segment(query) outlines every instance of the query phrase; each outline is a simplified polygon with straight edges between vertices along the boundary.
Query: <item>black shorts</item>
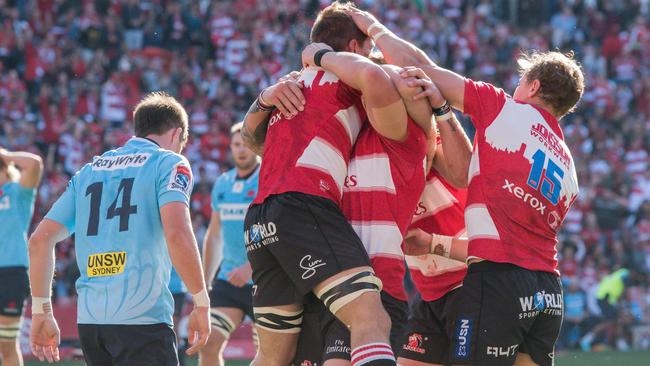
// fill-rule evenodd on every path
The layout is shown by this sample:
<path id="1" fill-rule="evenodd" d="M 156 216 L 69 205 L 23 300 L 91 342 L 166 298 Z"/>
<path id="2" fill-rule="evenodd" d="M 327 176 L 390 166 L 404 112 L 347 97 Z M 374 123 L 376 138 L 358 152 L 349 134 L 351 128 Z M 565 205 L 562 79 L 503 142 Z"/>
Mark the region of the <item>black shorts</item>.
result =
<path id="1" fill-rule="evenodd" d="M 546 272 L 527 270 L 514 265 L 484 261 L 469 266 L 467 275 L 454 302 L 454 319 L 451 331 L 450 359 L 452 364 L 513 365 L 518 352 L 529 354 L 539 366 L 549 366 L 553 364 L 554 346 L 560 332 L 563 310 L 561 281 L 557 275 Z"/>
<path id="2" fill-rule="evenodd" d="M 2 267 L 0 270 L 0 315 L 11 317 L 19 317 L 23 315 L 24 303 L 30 293 L 29 279 L 26 267 Z"/>
<path id="3" fill-rule="evenodd" d="M 316 365 L 331 359 L 351 360 L 351 347 L 350 330 L 320 303 L 316 304 L 310 303 L 305 306 L 305 311 L 303 315 L 303 325 L 299 339 L 298 350 L 294 364 L 299 365 L 306 360 Z M 398 342 L 402 337 L 406 322 L 408 309 L 408 304 L 382 291 L 381 295 L 382 303 L 388 314 L 392 323 L 390 338 L 393 351 L 397 350 Z"/>
<path id="4" fill-rule="evenodd" d="M 108 365 L 121 366 L 129 366 L 133 365 L 144 366 L 177 366 L 179 362 L 177 354 L 176 337 L 172 328 L 166 324 L 140 325 L 108 325 L 78 324 L 81 345 L 85 360 L 88 366 L 104 366 Z"/>
<path id="5" fill-rule="evenodd" d="M 242 310 L 245 314 L 252 318 L 253 318 L 252 300 L 252 285 L 248 284 L 240 288 L 233 285 L 226 281 L 215 278 L 212 284 L 212 288 L 209 293 L 210 299 L 210 306 L 213 308 L 227 307 L 228 308 L 237 308 Z"/>
<path id="6" fill-rule="evenodd" d="M 244 223 L 247 254 L 253 270 L 253 303 L 254 307 L 269 306 L 278 306 L 303 303 L 305 295 L 321 282 L 345 270 L 357 267 L 370 266 L 370 261 L 361 241 L 334 202 L 326 198 L 293 192 L 268 197 L 263 203 L 249 208 Z"/>
<path id="7" fill-rule="evenodd" d="M 419 295 L 414 301 L 411 307 L 411 311 L 399 350 L 396 354 L 400 357 L 425 363 L 442 364 L 448 364 L 449 360 L 449 353 L 450 335 L 447 330 L 452 328 L 454 314 L 453 309 L 454 300 L 459 290 L 455 289 L 435 301 L 428 302 L 421 299 Z"/>

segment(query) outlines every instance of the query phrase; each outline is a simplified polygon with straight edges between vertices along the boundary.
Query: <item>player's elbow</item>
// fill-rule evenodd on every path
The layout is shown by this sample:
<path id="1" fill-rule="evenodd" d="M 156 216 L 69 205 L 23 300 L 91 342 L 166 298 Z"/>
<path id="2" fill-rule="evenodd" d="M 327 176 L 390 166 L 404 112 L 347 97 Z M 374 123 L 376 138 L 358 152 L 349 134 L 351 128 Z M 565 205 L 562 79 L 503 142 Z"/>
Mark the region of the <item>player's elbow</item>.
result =
<path id="1" fill-rule="evenodd" d="M 390 88 L 394 88 L 393 84 L 389 75 L 383 70 L 381 66 L 374 64 L 368 63 L 360 72 L 360 76 L 362 79 L 363 90 L 362 91 L 365 95 L 365 92 L 372 91 L 388 90 Z"/>
<path id="2" fill-rule="evenodd" d="M 50 236 L 40 232 L 38 230 L 33 233 L 29 239 L 28 244 L 29 257 L 37 256 L 44 251 L 48 250 L 52 243 Z"/>

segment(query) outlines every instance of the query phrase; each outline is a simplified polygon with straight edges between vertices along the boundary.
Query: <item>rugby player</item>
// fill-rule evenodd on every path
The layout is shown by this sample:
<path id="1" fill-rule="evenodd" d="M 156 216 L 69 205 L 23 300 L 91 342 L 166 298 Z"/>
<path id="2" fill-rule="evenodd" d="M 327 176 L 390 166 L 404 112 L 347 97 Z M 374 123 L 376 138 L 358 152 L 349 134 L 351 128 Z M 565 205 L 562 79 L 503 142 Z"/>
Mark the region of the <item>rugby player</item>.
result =
<path id="1" fill-rule="evenodd" d="M 247 315 L 253 318 L 251 268 L 246 256 L 245 244 L 242 236 L 244 220 L 248 207 L 257 194 L 259 166 L 257 155 L 245 146 L 240 133 L 243 123 L 239 122 L 231 128 L 230 150 L 235 164 L 235 168 L 221 175 L 215 183 L 212 193 L 212 215 L 203 246 L 203 263 L 206 282 L 212 282 L 210 291 L 212 332 L 207 345 L 199 352 L 199 366 L 223 366 L 222 354 L 226 341 Z"/>
<path id="2" fill-rule="evenodd" d="M 0 239 L 0 286 L 0 360 L 3 365 L 16 366 L 23 365 L 22 357 L 18 342 L 25 299 L 29 296 L 29 286 L 27 270 L 29 266 L 27 244 L 27 234 L 32 218 L 37 187 L 40 181 L 43 168 L 42 159 L 37 155 L 26 152 L 11 152 L 0 147 Z"/>
<path id="3" fill-rule="evenodd" d="M 293 359 L 301 323 L 304 296 L 312 292 L 351 330 L 352 355 L 369 355 L 361 361 L 366 365 L 396 365 L 389 342 L 390 320 L 382 306 L 379 294 L 381 283 L 374 274 L 363 245 L 339 208 L 351 150 L 367 116 L 375 130 L 397 141 L 407 135 L 407 127 L 385 132 L 393 121 L 406 119 L 406 110 L 388 74 L 379 66 L 361 57 L 354 85 L 346 85 L 333 74 L 317 67 L 309 67 L 302 71 L 300 79 L 303 83 L 304 104 L 298 99 L 300 113 L 285 116 L 277 112 L 267 115 L 272 108 L 263 91 L 249 111 L 241 133 L 245 141 L 255 150 L 263 153 L 265 158 L 261 165 L 259 194 L 248 211 L 245 222 L 245 235 L 249 260 L 253 269 L 253 303 L 260 346 L 253 365 L 287 365 Z M 372 46 L 371 40 L 360 32 L 343 9 L 350 6 L 334 3 L 320 13 L 312 29 L 311 40 L 318 43 L 330 33 L 337 33 L 337 42 L 329 45 L 337 51 L 349 51 L 367 56 Z M 325 53 L 319 52 L 307 63 L 318 66 Z"/>
<path id="4" fill-rule="evenodd" d="M 192 229 L 189 211 L 189 198 L 193 185 L 191 169 L 186 159 L 180 155 L 188 136 L 187 112 L 175 99 L 164 93 L 151 93 L 136 106 L 134 113 L 135 136 L 122 147 L 105 153 L 84 166 L 71 180 L 66 190 L 36 229 L 29 242 L 33 318 L 31 340 L 32 352 L 41 360 L 58 361 L 59 332 L 50 301 L 55 244 L 74 233 L 77 261 L 81 274 L 76 284 L 78 295 L 78 327 L 82 349 L 88 365 L 131 365 L 136 364 L 177 365 L 176 340 L 172 327 L 173 301 L 168 285 L 172 264 L 193 296 L 194 308 L 189 316 L 189 354 L 193 354 L 206 344 L 210 332 L 209 301 L 196 242 Z"/>
<path id="5" fill-rule="evenodd" d="M 453 364 L 510 365 L 517 361 L 517 365 L 553 365 L 554 345 L 559 334 L 562 318 L 562 292 L 557 265 L 557 233 L 568 210 L 578 194 L 578 186 L 573 159 L 564 139 L 559 120 L 574 109 L 584 91 L 584 74 L 571 53 L 548 52 L 523 55 L 518 59 L 521 79 L 512 97 L 493 85 L 468 79 L 434 64 L 420 51 L 398 37 L 366 13 L 352 9 L 359 28 L 369 35 L 379 39 L 377 44 L 388 43 L 402 50 L 399 54 L 403 62 L 422 68 L 404 68 L 402 75 L 409 78 L 427 75 L 438 87 L 449 104 L 442 109 L 453 107 L 469 115 L 477 131 L 469 170 L 468 195 L 465 217 L 469 241 L 468 252 L 468 273 L 459 292 L 454 311 L 453 330 L 450 348 L 450 359 Z M 409 81 L 412 86 L 425 84 L 425 79 Z M 426 92 L 417 97 L 427 97 Z"/>

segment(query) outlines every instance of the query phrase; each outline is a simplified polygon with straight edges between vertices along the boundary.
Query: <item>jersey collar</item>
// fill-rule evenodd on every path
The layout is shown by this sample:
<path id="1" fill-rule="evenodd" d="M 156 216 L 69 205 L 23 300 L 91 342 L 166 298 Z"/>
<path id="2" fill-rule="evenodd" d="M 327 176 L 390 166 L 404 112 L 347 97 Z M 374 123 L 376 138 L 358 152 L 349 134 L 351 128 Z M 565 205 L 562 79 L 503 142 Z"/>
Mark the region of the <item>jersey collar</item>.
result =
<path id="1" fill-rule="evenodd" d="M 160 145 L 156 142 L 148 138 L 138 137 L 134 136 L 127 142 L 130 143 L 134 142 L 141 143 L 154 145 L 159 148 L 160 148 Z"/>

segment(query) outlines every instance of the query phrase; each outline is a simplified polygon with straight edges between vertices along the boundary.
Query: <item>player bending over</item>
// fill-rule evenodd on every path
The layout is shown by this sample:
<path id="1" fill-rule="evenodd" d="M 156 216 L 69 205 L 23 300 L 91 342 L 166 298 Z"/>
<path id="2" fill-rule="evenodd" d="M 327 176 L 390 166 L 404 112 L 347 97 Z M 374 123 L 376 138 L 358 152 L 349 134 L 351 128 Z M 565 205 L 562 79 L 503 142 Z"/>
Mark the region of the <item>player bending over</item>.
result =
<path id="1" fill-rule="evenodd" d="M 244 239 L 242 235 L 245 215 L 251 202 L 257 194 L 259 170 L 259 163 L 256 154 L 244 145 L 240 132 L 243 124 L 239 122 L 231 128 L 230 150 L 235 164 L 235 168 L 221 175 L 215 183 L 212 193 L 212 215 L 203 246 L 203 262 L 206 281 L 211 283 L 210 291 L 212 332 L 207 345 L 199 352 L 199 366 L 223 366 L 222 351 L 231 333 L 240 325 L 246 315 L 253 317 L 251 267 L 247 260 Z"/>
<path id="2" fill-rule="evenodd" d="M 26 152 L 10 152 L 0 147 L 0 328 L 0 359 L 5 366 L 23 366 L 23 361 L 18 342 L 25 299 L 29 296 L 27 234 L 32 218 L 37 188 L 40 181 L 43 168 L 42 160 L 39 156 Z"/>
<path id="3" fill-rule="evenodd" d="M 55 244 L 75 233 L 76 256 L 81 275 L 76 284 L 78 295 L 78 329 L 83 352 L 87 365 L 177 365 L 176 340 L 172 327 L 173 301 L 168 285 L 172 263 L 192 295 L 195 307 L 189 317 L 189 354 L 193 354 L 206 344 L 210 331 L 209 300 L 205 285 L 197 246 L 190 220 L 189 199 L 193 183 L 189 162 L 180 154 L 187 140 L 188 132 L 187 112 L 175 99 L 163 93 L 151 93 L 138 104 L 134 112 L 135 136 L 122 147 L 105 153 L 84 166 L 70 181 L 67 188 L 30 238 L 29 249 L 31 266 L 30 277 L 33 298 L 32 311 L 33 315 L 31 341 L 32 352 L 41 360 L 58 361 L 59 328 L 52 312 L 51 295 Z"/>

